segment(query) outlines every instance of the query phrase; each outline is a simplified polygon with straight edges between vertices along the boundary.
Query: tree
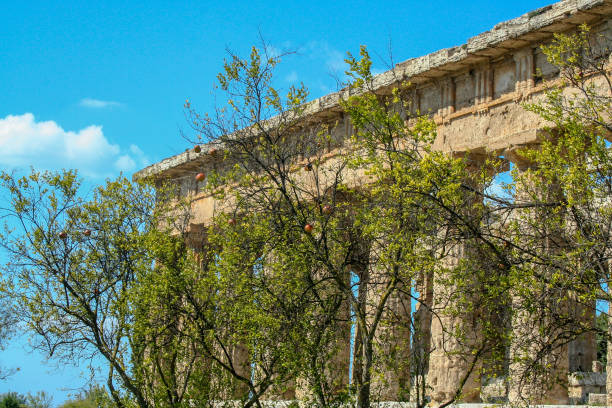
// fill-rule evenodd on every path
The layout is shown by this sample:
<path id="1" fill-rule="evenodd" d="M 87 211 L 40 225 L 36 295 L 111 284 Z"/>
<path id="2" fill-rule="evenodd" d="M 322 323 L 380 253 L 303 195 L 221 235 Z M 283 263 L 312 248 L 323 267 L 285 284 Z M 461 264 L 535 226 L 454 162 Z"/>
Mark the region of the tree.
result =
<path id="1" fill-rule="evenodd" d="M 15 332 L 18 323 L 11 299 L 0 293 L 0 351 L 3 351 L 11 337 Z M 18 371 L 20 368 L 10 368 L 0 367 L 0 380 L 6 380 L 11 375 Z"/>
<path id="2" fill-rule="evenodd" d="M 410 302 L 420 303 L 437 323 L 444 338 L 445 357 L 464 360 L 466 374 L 446 394 L 435 397 L 445 406 L 460 398 L 464 387 L 475 377 L 509 375 L 512 401 L 537 399 L 546 389 L 565 386 L 567 344 L 598 329 L 586 317 L 593 311 L 597 298 L 607 300 L 609 233 L 610 156 L 603 137 L 609 109 L 607 93 L 595 87 L 598 80 L 609 84 L 599 52 L 590 59 L 578 58 L 571 47 L 584 44 L 584 32 L 570 42 L 561 35 L 545 50 L 570 81 L 550 90 L 546 103 L 527 105 L 554 124 L 549 135 L 536 149 L 525 146 L 511 153 L 526 166 L 515 170 L 506 191 L 517 193 L 511 198 L 490 193 L 488 188 L 504 163 L 495 157 L 482 157 L 480 169 L 472 167 L 473 153 L 454 155 L 434 151 L 435 125 L 410 105 L 410 85 L 400 82 L 384 95 L 375 88 L 367 50 L 361 49 L 361 58 L 348 57 L 350 84 L 340 104 L 355 130 L 350 145 L 334 134 L 334 121 L 314 128 L 302 126 L 308 111 L 305 87 L 291 88 L 284 99 L 272 85 L 272 71 L 279 60 L 255 49 L 248 60 L 232 55 L 219 79 L 229 105 L 211 115 L 200 115 L 186 104 L 194 128 L 211 145 L 224 152 L 222 170 L 209 176 L 208 191 L 223 203 L 221 213 L 213 220 L 211 237 L 223 230 L 220 240 L 211 239 L 206 251 L 224 256 L 213 261 L 218 266 L 238 244 L 224 231 L 239 229 L 241 248 L 255 248 L 235 268 L 246 272 L 262 261 L 265 266 L 257 277 L 273 276 L 285 281 L 289 276 L 270 260 L 289 258 L 309 261 L 292 265 L 294 275 L 304 279 L 305 288 L 315 288 L 312 314 L 318 321 L 333 322 L 328 333 L 339 336 L 351 316 L 357 324 L 355 387 L 349 394 L 361 406 L 369 406 L 372 396 L 385 386 L 386 372 L 403 373 L 410 359 L 399 354 L 398 331 L 409 330 L 417 340 L 421 334 L 418 319 L 410 313 Z M 321 387 L 335 372 L 316 364 L 318 354 L 313 354 L 306 371 L 297 367 L 292 375 L 306 379 L 319 405 L 326 406 L 338 387 Z M 427 356 L 434 351 L 427 346 L 412 361 L 421 361 L 410 374 L 417 386 L 400 385 L 422 404 L 430 391 L 422 380 Z M 428 304 L 410 290 L 427 277 L 436 287 L 439 305 Z M 567 70 L 562 61 L 588 62 L 582 70 Z M 330 294 L 338 301 L 329 309 L 321 296 Z M 568 85 L 577 88 L 583 97 L 567 94 Z M 333 340 L 323 355 L 334 356 Z M 265 239 L 251 232 L 266 229 Z M 308 323 L 311 329 L 317 327 L 314 319 Z"/>
<path id="3" fill-rule="evenodd" d="M 26 399 L 24 396 L 14 392 L 9 392 L 2 395 L 0 401 L 0 407 L 5 408 L 21 408 L 26 407 Z"/>
<path id="4" fill-rule="evenodd" d="M 284 98 L 272 85 L 272 73 L 279 60 L 253 48 L 249 60 L 231 54 L 218 80 L 227 97 L 227 109 L 219 108 L 214 115 L 200 115 L 187 103 L 190 122 L 210 145 L 223 150 L 223 169 L 209 175 L 207 190 L 221 202 L 221 213 L 212 221 L 204 250 L 215 255 L 207 266 L 214 280 L 233 269 L 241 271 L 253 293 L 244 296 L 251 305 L 258 305 L 257 288 L 271 280 L 273 287 L 301 289 L 282 300 L 292 305 L 307 299 L 308 312 L 300 316 L 312 346 L 303 347 L 306 364 L 295 366 L 287 373 L 305 381 L 317 405 L 328 406 L 343 395 L 357 400 L 359 407 L 365 407 L 389 386 L 389 373 L 408 380 L 393 391 L 400 400 L 416 394 L 419 406 L 425 405 L 424 363 L 409 369 L 410 356 L 402 355 L 409 332 L 422 335 L 410 308 L 412 301 L 423 302 L 410 291 L 428 270 L 438 270 L 455 285 L 456 309 L 474 308 L 474 282 L 459 277 L 478 269 L 478 265 L 464 262 L 450 267 L 442 261 L 484 217 L 480 204 L 465 206 L 465 202 L 474 203 L 475 187 L 465 188 L 468 178 L 490 182 L 491 177 L 469 175 L 465 158 L 456 158 L 432 150 L 436 126 L 426 116 L 411 111 L 403 83 L 383 97 L 374 92 L 369 57 L 364 48 L 359 59 L 348 57 L 352 96 L 340 103 L 356 130 L 350 145 L 333 133 L 337 123 L 326 123 L 314 128 L 304 128 L 303 121 L 308 109 L 305 86 L 290 88 Z M 337 355 L 353 318 L 357 323 L 354 390 L 347 389 L 348 367 L 343 368 Z M 489 337 L 487 341 L 475 345 L 466 340 L 465 355 L 480 362 L 485 352 L 494 347 Z M 281 339 L 288 334 L 285 326 L 267 325 L 271 307 L 260 316 L 265 332 Z M 282 358 L 286 366 L 303 358 L 293 350 Z M 448 334 L 460 338 L 466 336 L 466 328 L 447 329 Z M 267 363 L 257 359 L 264 355 L 255 351 L 252 362 L 256 368 Z M 260 339 L 233 339 L 253 347 Z M 465 380 L 453 392 L 453 400 L 459 396 Z M 254 275 L 246 272 L 261 264 L 261 272 Z M 244 278 L 219 281 L 221 285 L 240 281 Z M 429 346 L 419 349 L 419 355 L 430 353 Z M 410 377 L 418 378 L 416 387 L 410 386 Z M 282 373 L 274 373 L 273 378 L 284 378 Z"/>
<path id="5" fill-rule="evenodd" d="M 27 395 L 22 395 L 14 392 L 10 392 L 0 395 L 0 407 L 5 408 L 51 408 L 52 400 L 53 399 L 49 394 L 44 391 L 40 391 L 35 394 L 28 393 Z"/>
<path id="6" fill-rule="evenodd" d="M 279 59 L 253 49 L 249 61 L 232 55 L 219 77 L 221 88 L 228 92 L 231 112 L 227 118 L 220 108 L 214 120 L 190 111 L 199 128 L 214 145 L 223 146 L 225 172 L 208 174 L 208 189 L 223 206 L 207 233 L 203 256 L 206 279 L 186 285 L 199 291 L 186 299 L 191 309 L 197 312 L 191 320 L 205 345 L 205 335 L 214 340 L 207 355 L 236 380 L 246 385 L 243 395 L 247 406 L 258 403 L 268 390 L 294 388 L 297 380 L 309 382 L 312 396 L 321 406 L 328 406 L 347 396 L 343 381 L 348 375 L 348 368 L 343 372 L 337 358 L 330 358 L 342 345 L 336 338 L 349 335 L 347 323 L 349 319 L 346 294 L 350 289 L 347 267 L 356 261 L 356 248 L 351 244 L 350 257 L 336 259 L 341 265 L 331 265 L 329 256 L 321 257 L 320 240 L 308 231 L 319 228 L 319 222 L 329 222 L 329 230 L 338 232 L 327 238 L 327 245 L 339 248 L 348 244 L 337 235 L 350 233 L 349 226 L 342 225 L 342 217 L 329 217 L 321 199 L 317 204 L 309 199 L 326 195 L 325 202 L 337 214 L 348 213 L 349 209 L 336 201 L 336 189 L 315 181 L 319 192 L 307 189 L 292 173 L 297 155 L 317 150 L 308 143 L 326 143 L 326 136 L 312 134 L 300 142 L 291 136 L 296 130 L 307 93 L 304 87 L 291 89 L 285 103 L 271 85 L 272 71 Z M 245 348 L 254 370 L 239 371 L 230 351 L 237 347 Z M 337 185 L 341 178 L 333 179 L 333 174 L 341 174 L 343 163 L 328 171 L 326 177 Z M 321 266 L 326 263 L 335 270 L 330 274 Z M 274 116 L 276 121 L 271 126 L 264 121 Z M 311 171 L 313 164 L 305 164 L 304 171 Z M 210 318 L 205 315 L 212 307 L 215 312 Z M 339 281 L 344 291 L 337 290 Z"/>
<path id="7" fill-rule="evenodd" d="M 526 104 L 526 108 L 539 114 L 550 123 L 547 136 L 536 146 L 523 146 L 510 153 L 516 164 L 506 191 L 513 193 L 513 198 L 483 193 L 486 202 L 484 222 L 474 227 L 479 243 L 492 249 L 489 254 L 492 266 L 499 263 L 500 275 L 497 293 L 504 294 L 511 307 L 511 325 L 504 336 L 509 348 L 510 399 L 514 402 L 539 402 L 544 391 L 555 387 L 560 390 L 567 385 L 567 347 L 570 342 L 600 332 L 595 323 L 596 301 L 610 301 L 606 290 L 609 281 L 610 231 L 611 156 L 605 138 L 609 129 L 610 79 L 605 67 L 610 51 L 605 47 L 606 41 L 590 34 L 588 27 L 584 26 L 575 34 L 557 34 L 551 43 L 542 47 L 550 62 L 560 69 L 560 79 L 551 83 L 543 100 Z"/>
<path id="8" fill-rule="evenodd" d="M 112 402 L 111 398 L 103 387 L 98 386 L 94 386 L 86 391 L 81 393 L 75 397 L 63 403 L 59 408 L 93 408 L 108 407 L 112 406 L 111 402 Z"/>
<path id="9" fill-rule="evenodd" d="M 0 213 L 5 222 L 4 232 L 0 234 L 0 245 L 10 257 L 3 273 L 3 293 L 15 300 L 18 315 L 35 335 L 35 345 L 51 357 L 67 362 L 87 362 L 93 371 L 99 358 L 105 363 L 108 389 L 116 405 L 121 407 L 132 402 L 140 407 L 158 405 L 179 406 L 192 389 L 184 385 L 190 382 L 192 373 L 187 367 L 175 365 L 161 371 L 154 368 L 161 364 L 153 346 L 166 338 L 175 348 L 166 350 L 171 357 L 181 353 L 182 343 L 167 336 L 167 328 L 176 322 L 170 320 L 156 326 L 157 331 L 149 330 L 144 334 L 136 319 L 147 304 L 146 282 L 158 267 L 157 258 L 163 259 L 165 249 L 175 253 L 175 228 L 180 230 L 183 220 L 178 201 L 171 201 L 161 186 L 156 191 L 149 185 L 120 178 L 95 189 L 90 198 L 82 195 L 76 172 L 66 171 L 57 173 L 32 171 L 28 176 L 20 177 L 2 172 L 0 186 L 5 198 Z M 169 375 L 175 382 L 166 381 Z"/>
<path id="10" fill-rule="evenodd" d="M 27 405 L 32 408 L 51 408 L 53 399 L 51 395 L 44 391 L 39 391 L 34 394 L 29 393 L 26 397 Z"/>
<path id="11" fill-rule="evenodd" d="M 523 258 L 544 267 L 547 271 L 542 280 L 547 286 L 557 292 L 557 299 L 567 302 L 569 309 L 557 312 L 554 342 L 546 347 L 562 349 L 567 342 L 589 333 L 600 333 L 594 318 L 598 301 L 609 303 L 609 262 L 611 253 L 610 204 L 612 181 L 612 156 L 606 139 L 610 130 L 609 122 L 611 81 L 607 67 L 610 51 L 605 33 L 592 33 L 590 28 L 583 24 L 575 34 L 558 34 L 543 50 L 549 61 L 560 69 L 560 81 L 549 90 L 545 102 L 526 106 L 550 122 L 549 135 L 536 149 L 528 149 L 521 156 L 532 163 L 530 171 L 515 175 L 515 185 L 529 191 L 530 199 L 537 208 L 537 218 L 525 223 L 534 240 L 549 244 L 533 246 L 531 252 L 524 251 Z M 553 193 L 542 194 L 545 189 Z M 554 309 L 561 309 L 558 303 Z"/>

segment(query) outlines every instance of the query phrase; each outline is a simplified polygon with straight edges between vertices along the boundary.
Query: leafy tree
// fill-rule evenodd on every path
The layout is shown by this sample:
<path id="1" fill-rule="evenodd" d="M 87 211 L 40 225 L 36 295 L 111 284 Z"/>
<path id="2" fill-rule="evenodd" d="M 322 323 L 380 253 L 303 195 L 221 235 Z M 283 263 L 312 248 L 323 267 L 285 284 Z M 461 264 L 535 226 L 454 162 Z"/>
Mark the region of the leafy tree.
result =
<path id="1" fill-rule="evenodd" d="M 248 61 L 232 55 L 219 79 L 221 88 L 228 93 L 229 117 L 220 110 L 214 120 L 191 111 L 194 120 L 213 144 L 224 145 L 225 171 L 208 175 L 208 191 L 228 207 L 215 216 L 214 227 L 208 228 L 202 256 L 205 274 L 180 287 L 186 289 L 185 304 L 189 307 L 187 317 L 197 329 L 201 344 L 210 344 L 206 354 L 218 367 L 244 386 L 241 395 L 246 407 L 257 403 L 268 394 L 288 391 L 296 386 L 296 380 L 310 384 L 310 397 L 323 407 L 346 399 L 348 370 L 332 355 L 343 346 L 337 338 L 343 336 L 348 340 L 348 305 L 346 295 L 350 290 L 347 267 L 357 261 L 356 248 L 347 249 L 354 255 L 331 262 L 329 256 L 321 256 L 321 241 L 308 231 L 316 221 L 329 222 L 329 231 L 335 231 L 325 244 L 337 248 L 346 247 L 345 240 L 338 237 L 351 232 L 342 223 L 342 217 L 332 218 L 323 209 L 323 195 L 330 207 L 336 204 L 336 187 L 328 187 L 317 181 L 319 192 L 308 190 L 292 174 L 296 158 L 305 151 L 314 152 L 313 142 L 326 143 L 325 135 L 313 135 L 301 141 L 293 139 L 307 93 L 304 87 L 290 89 L 285 101 L 271 85 L 272 72 L 279 59 L 253 49 Z M 249 362 L 255 369 L 240 370 L 230 351 L 237 347 L 246 348 Z M 337 186 L 341 178 L 334 180 L 333 174 L 341 174 L 343 165 L 339 164 L 325 176 Z M 318 206 L 309 200 L 314 192 L 321 199 Z M 348 213 L 348 208 L 339 206 L 334 209 L 337 214 Z M 266 125 L 265 120 L 276 116 L 274 127 Z M 331 275 L 323 266 L 334 268 Z M 341 281 L 344 286 L 341 292 L 337 286 Z"/>
<path id="2" fill-rule="evenodd" d="M 399 356 L 387 327 L 411 330 L 414 338 L 421 336 L 415 316 L 389 306 L 423 301 L 409 290 L 426 277 L 433 280 L 441 305 L 424 304 L 450 343 L 458 344 L 447 356 L 466 361 L 466 374 L 451 393 L 440 397 L 446 406 L 459 398 L 470 377 L 510 375 L 515 398 L 529 400 L 566 381 L 562 359 L 568 343 L 598 329 L 586 317 L 598 300 L 607 300 L 609 245 L 610 154 L 604 139 L 610 100 L 597 84 L 609 84 L 601 54 L 584 52 L 586 28 L 576 36 L 559 36 L 545 51 L 567 79 L 549 92 L 545 102 L 526 106 L 554 124 L 549 135 L 536 149 L 526 146 L 511 153 L 525 166 L 516 169 L 506 191 L 516 193 L 512 199 L 487 192 L 503 163 L 494 157 L 456 156 L 434 151 L 435 125 L 410 105 L 410 84 L 399 84 L 383 96 L 375 89 L 368 52 L 363 48 L 359 59 L 349 55 L 350 95 L 340 102 L 355 131 L 349 145 L 334 134 L 334 121 L 307 130 L 301 125 L 308 110 L 305 87 L 289 89 L 284 99 L 272 84 L 272 71 L 279 60 L 253 49 L 249 60 L 232 55 L 219 77 L 221 89 L 227 93 L 227 107 L 209 115 L 200 115 L 186 104 L 195 129 L 213 146 L 223 150 L 223 169 L 208 176 L 208 192 L 224 204 L 208 233 L 205 249 L 214 293 L 229 293 L 227 284 L 240 282 L 244 278 L 218 279 L 230 270 L 241 271 L 245 277 L 244 299 L 257 299 L 258 288 L 270 278 L 276 285 L 290 278 L 282 267 L 290 264 L 294 286 L 305 288 L 304 299 L 312 295 L 309 328 L 327 336 L 326 348 L 303 348 L 307 362 L 285 373 L 305 380 L 319 406 L 328 406 L 342 391 L 326 384 L 342 384 L 342 376 L 320 361 L 334 361 L 334 339 L 346 328 L 348 312 L 357 323 L 355 387 L 345 396 L 356 399 L 359 406 L 369 406 L 374 387 L 388 369 L 399 375 L 409 363 L 405 357 L 386 359 L 386 355 Z M 430 390 L 423 384 L 402 389 L 423 405 Z M 266 344 L 260 340 L 245 337 L 228 339 L 227 344 Z M 271 309 L 264 310 L 260 325 L 270 334 L 282 326 L 265 326 Z M 253 365 L 265 367 L 264 354 L 252 351 Z M 418 364 L 410 376 L 414 379 L 422 378 L 426 364 Z M 265 381 L 254 389 L 247 379 L 252 396 L 264 395 Z M 236 321 L 239 333 L 252 333 L 245 322 Z M 283 361 L 301 361 L 297 354 L 286 353 Z M 580 97 L 564 91 L 568 86 L 578 88 Z M 263 265 L 262 274 L 247 274 L 258 265 Z M 269 377 L 283 382 L 284 374 L 275 373 Z M 227 314 L 235 304 L 217 308 Z M 423 361 L 432 350 L 424 349 L 420 355 Z M 219 364 L 238 379 L 236 371 Z M 328 327 L 317 326 L 317 322 L 330 322 Z M 348 278 L 351 269 L 358 279 Z M 473 160 L 482 164 L 474 169 Z"/>
<path id="3" fill-rule="evenodd" d="M 320 407 L 353 398 L 364 408 L 386 386 L 385 373 L 392 372 L 399 378 L 423 378 L 425 364 L 416 365 L 413 374 L 408 371 L 410 356 L 401 355 L 402 345 L 410 331 L 421 337 L 411 311 L 412 289 L 431 269 L 446 275 L 458 293 L 457 309 L 474 309 L 474 282 L 461 277 L 478 270 L 477 263 L 448 267 L 443 262 L 452 247 L 464 241 L 465 231 L 483 220 L 483 210 L 477 205 L 465 207 L 478 192 L 468 186 L 467 160 L 432 151 L 436 125 L 425 116 L 410 110 L 405 86 L 398 86 L 386 97 L 374 93 L 369 56 L 363 48 L 360 60 L 348 56 L 353 96 L 340 103 L 356 130 L 350 145 L 333 133 L 337 123 L 324 123 L 318 128 L 303 129 L 303 121 L 308 109 L 305 86 L 289 88 L 285 98 L 272 84 L 272 73 L 279 60 L 253 48 L 248 60 L 231 55 L 219 77 L 220 87 L 227 95 L 227 109 L 220 109 L 213 115 L 200 115 L 187 103 L 188 112 L 196 130 L 213 146 L 223 150 L 223 167 L 208 176 L 207 189 L 220 203 L 221 210 L 208 230 L 203 252 L 210 254 L 205 266 L 210 278 L 202 290 L 225 295 L 212 302 L 220 327 L 229 323 L 235 336 L 226 343 L 244 344 L 251 352 L 255 383 L 216 357 L 218 365 L 249 386 L 250 400 L 264 395 L 269 379 L 288 384 L 296 377 Z M 357 322 L 354 388 L 347 389 L 347 369 L 338 357 L 352 318 Z M 425 404 L 426 387 L 421 379 L 418 387 L 410 387 L 410 380 L 400 386 L 400 399 L 415 395 L 420 406 Z M 473 345 L 466 341 L 465 354 L 478 362 L 494 345 L 490 340 Z M 274 351 L 287 350 L 281 356 L 256 350 L 260 344 L 269 349 L 270 341 L 279 343 Z M 466 328 L 447 329 L 448 334 L 465 338 Z M 298 317 L 301 325 L 287 324 L 287 311 Z M 218 341 L 218 330 L 211 324 L 206 332 Z M 478 174 L 474 183 L 489 182 L 492 177 Z M 249 320 L 239 321 L 235 316 L 248 311 Z M 462 384 L 458 385 L 450 402 L 460 395 Z M 301 338 L 300 348 L 287 343 Z M 418 351 L 427 354 L 429 346 Z M 206 319 L 195 318 L 195 325 Z M 230 298 L 229 305 L 220 300 Z"/>
<path id="4" fill-rule="evenodd" d="M 51 408 L 53 399 L 51 395 L 44 391 L 39 391 L 34 394 L 28 393 L 26 397 L 27 402 L 27 406 L 33 408 Z"/>
<path id="5" fill-rule="evenodd" d="M 28 176 L 20 177 L 2 172 L 0 189 L 4 195 L 0 212 L 6 223 L 4 232 L 0 234 L 0 245 L 11 257 L 3 272 L 3 292 L 15 300 L 18 315 L 35 334 L 35 345 L 50 356 L 65 362 L 85 362 L 91 364 L 93 374 L 95 358 L 106 363 L 107 386 L 115 404 L 121 407 L 131 403 L 147 408 L 153 404 L 179 406 L 190 390 L 185 384 L 191 380 L 191 372 L 183 366 L 176 365 L 163 372 L 152 370 L 161 362 L 153 347 L 165 333 L 160 325 L 158 332 L 149 331 L 145 337 L 134 321 L 146 303 L 147 295 L 143 285 L 157 269 L 157 258 L 165 249 L 174 250 L 168 243 L 174 240 L 172 231 L 182 226 L 178 206 L 165 206 L 163 187 L 156 190 L 143 183 L 131 183 L 123 177 L 95 189 L 89 198 L 82 194 L 80 182 L 74 170 L 56 173 L 32 171 Z M 178 346 L 168 353 L 179 353 L 182 348 Z M 168 375 L 175 379 L 174 383 L 166 381 Z"/>
<path id="6" fill-rule="evenodd" d="M 552 86 L 543 102 L 527 105 L 528 109 L 538 113 L 551 124 L 546 138 L 536 147 L 519 151 L 519 158 L 528 165 L 526 170 L 514 172 L 514 188 L 522 193 L 521 203 L 530 209 L 515 212 L 519 216 L 511 223 L 520 251 L 513 254 L 514 289 L 527 309 L 537 310 L 539 330 L 548 334 L 545 342 L 534 330 L 523 339 L 524 343 L 532 342 L 528 353 L 520 353 L 526 360 L 520 364 L 536 367 L 536 376 L 545 378 L 556 350 L 563 353 L 567 343 L 589 333 L 601 333 L 594 318 L 597 301 L 609 302 L 609 272 L 608 267 L 611 251 L 611 224 L 610 199 L 612 195 L 612 157 L 606 138 L 609 131 L 610 91 L 610 77 L 605 68 L 610 54 L 605 38 L 592 34 L 587 26 L 582 26 L 575 34 L 557 34 L 550 45 L 542 47 L 550 62 L 560 69 L 560 81 Z M 523 379 L 533 383 L 533 376 L 525 375 Z"/>
<path id="7" fill-rule="evenodd" d="M 35 394 L 28 393 L 27 395 L 22 395 L 15 392 L 10 392 L 0 395 L 0 407 L 7 408 L 11 407 L 22 408 L 51 408 L 52 398 L 49 394 L 44 391 L 40 391 Z"/>
<path id="8" fill-rule="evenodd" d="M 9 392 L 0 396 L 0 407 L 5 408 L 23 408 L 27 407 L 26 402 L 26 398 L 22 395 L 15 392 Z"/>
<path id="9" fill-rule="evenodd" d="M 108 407 L 112 406 L 112 400 L 104 388 L 99 386 L 95 386 L 90 388 L 90 389 L 63 403 L 59 408 L 93 408 Z"/>
<path id="10" fill-rule="evenodd" d="M 11 337 L 15 332 L 18 323 L 13 304 L 12 299 L 0 293 L 0 351 L 3 351 Z M 0 380 L 6 380 L 11 375 L 18 371 L 20 368 L 12 368 L 0 367 Z"/>

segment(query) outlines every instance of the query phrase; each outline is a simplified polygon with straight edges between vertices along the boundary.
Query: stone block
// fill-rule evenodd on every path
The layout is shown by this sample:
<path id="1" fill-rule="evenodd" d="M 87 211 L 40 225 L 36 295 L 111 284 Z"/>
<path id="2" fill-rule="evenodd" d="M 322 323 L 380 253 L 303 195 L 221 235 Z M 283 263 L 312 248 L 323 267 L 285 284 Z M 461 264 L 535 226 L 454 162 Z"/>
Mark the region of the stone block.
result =
<path id="1" fill-rule="evenodd" d="M 575 372 L 568 375 L 568 393 L 571 403 L 576 404 L 584 404 L 588 402 L 591 394 L 606 393 L 606 373 L 597 372 Z"/>
<path id="2" fill-rule="evenodd" d="M 497 378 L 492 378 L 485 380 L 483 380 L 483 384 L 481 388 L 481 392 L 480 396 L 483 403 L 505 403 L 507 399 L 507 383 L 505 377 L 499 377 Z"/>
<path id="3" fill-rule="evenodd" d="M 588 401 L 588 405 L 593 406 L 606 406 L 606 394 L 604 393 L 590 393 L 589 396 Z"/>

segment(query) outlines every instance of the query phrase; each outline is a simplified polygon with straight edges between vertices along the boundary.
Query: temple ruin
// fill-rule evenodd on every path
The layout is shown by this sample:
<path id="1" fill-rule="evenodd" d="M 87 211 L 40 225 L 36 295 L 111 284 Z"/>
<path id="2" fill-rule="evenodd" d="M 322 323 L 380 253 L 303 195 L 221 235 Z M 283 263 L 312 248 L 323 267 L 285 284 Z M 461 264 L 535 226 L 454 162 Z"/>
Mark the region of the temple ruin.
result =
<path id="1" fill-rule="evenodd" d="M 400 80 L 409 80 L 414 86 L 415 109 L 432 114 L 438 127 L 435 148 L 446 152 L 469 153 L 478 167 L 477 159 L 492 154 L 513 162 L 519 168 L 524 165 L 513 152 L 522 147 L 538 144 L 547 125 L 541 117 L 524 109 L 521 103 L 540 100 L 546 90 L 559 76 L 558 70 L 546 60 L 540 46 L 550 41 L 554 33 L 571 32 L 584 22 L 592 27 L 594 32 L 604 34 L 608 40 L 612 39 L 612 0 L 565 0 L 498 24 L 491 30 L 471 38 L 463 45 L 442 50 L 397 64 L 392 70 L 376 76 L 375 85 L 383 93 Z M 562 377 L 568 375 L 566 384 L 555 387 L 540 398 L 541 403 L 560 404 L 595 402 L 606 393 L 604 368 L 597 361 L 597 349 L 594 334 L 589 334 L 570 343 L 556 368 Z M 193 225 L 205 226 L 215 210 L 214 198 L 199 192 L 192 175 L 211 166 L 211 156 L 205 147 L 199 154 L 191 150 L 163 160 L 136 173 L 133 178 L 152 177 L 176 181 L 184 194 L 192 194 Z M 448 349 L 454 346 L 450 343 L 433 351 L 430 357 L 427 379 L 433 402 L 441 402 L 449 398 L 467 369 L 463 360 L 449 357 Z M 345 89 L 311 101 L 303 115 L 303 122 L 313 124 L 324 123 L 335 124 L 331 132 L 336 140 L 347 139 L 352 127 L 338 102 L 350 90 Z M 460 397 L 463 402 L 495 401 L 495 396 L 512 401 L 515 397 L 512 387 L 507 390 L 498 382 L 485 383 L 479 378 L 469 378 Z M 418 320 L 426 329 L 428 342 L 434 345 L 442 342 L 442 333 L 438 323 L 425 315 Z M 396 384 L 406 379 L 394 378 L 390 372 L 380 400 L 395 401 L 400 399 Z M 436 286 L 425 279 L 419 291 L 431 305 L 436 302 Z M 345 336 L 344 358 L 348 382 L 349 338 Z M 295 399 L 297 390 L 284 395 L 283 399 Z M 595 319 L 594 309 L 585 314 L 585 318 Z M 612 384 L 608 383 L 608 393 L 612 393 Z M 515 368 L 509 367 L 510 376 Z"/>

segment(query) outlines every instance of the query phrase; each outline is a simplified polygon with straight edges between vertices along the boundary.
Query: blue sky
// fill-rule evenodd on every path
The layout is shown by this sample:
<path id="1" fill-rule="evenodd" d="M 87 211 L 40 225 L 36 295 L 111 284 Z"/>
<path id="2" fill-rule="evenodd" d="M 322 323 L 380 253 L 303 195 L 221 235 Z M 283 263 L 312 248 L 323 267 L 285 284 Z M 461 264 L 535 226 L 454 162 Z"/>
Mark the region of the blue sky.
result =
<path id="1" fill-rule="evenodd" d="M 498 23 L 551 3 L 545 0 L 493 1 L 489 0 L 417 2 L 323 1 L 298 2 L 248 1 L 129 1 L 80 2 L 70 1 L 5 1 L 0 16 L 0 168 L 6 170 L 36 168 L 77 168 L 91 184 L 122 172 L 129 175 L 144 166 L 185 150 L 187 143 L 180 137 L 180 129 L 188 130 L 183 109 L 185 98 L 202 111 L 210 110 L 214 103 L 212 91 L 216 74 L 220 71 L 227 47 L 244 56 L 258 42 L 260 33 L 270 45 L 280 50 L 296 50 L 296 54 L 287 58 L 279 68 L 277 82 L 281 88 L 302 80 L 310 89 L 312 98 L 336 90 L 334 74 L 342 76 L 345 51 L 357 52 L 360 44 L 367 44 L 378 70 L 384 70 L 391 48 L 394 62 L 398 62 L 461 43 Z M 54 395 L 56 405 L 64 401 L 69 392 L 85 383 L 79 367 L 59 370 L 43 363 L 44 355 L 27 353 L 27 335 L 13 342 L 11 349 L 0 353 L 0 365 L 20 366 L 20 371 L 7 382 L 0 382 L 0 392 L 11 390 L 22 392 L 44 390 Z"/>

